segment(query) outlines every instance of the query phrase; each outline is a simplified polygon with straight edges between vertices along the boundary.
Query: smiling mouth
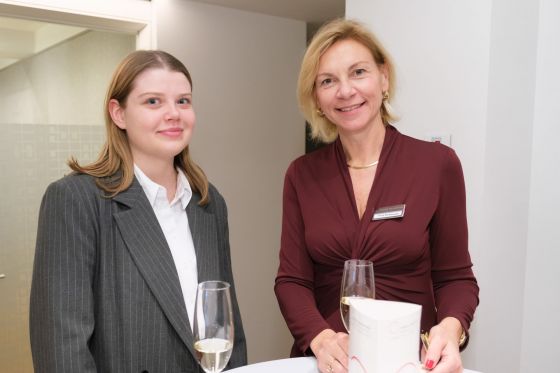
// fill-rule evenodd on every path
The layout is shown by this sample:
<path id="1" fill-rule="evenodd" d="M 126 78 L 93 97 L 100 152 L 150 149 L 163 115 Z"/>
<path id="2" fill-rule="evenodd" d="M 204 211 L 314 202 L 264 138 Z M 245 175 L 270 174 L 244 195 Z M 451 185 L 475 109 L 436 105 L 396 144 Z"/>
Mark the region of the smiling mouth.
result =
<path id="1" fill-rule="evenodd" d="M 181 128 L 170 128 L 163 130 L 159 131 L 159 133 L 166 135 L 178 135 L 183 132 L 183 129 Z"/>
<path id="2" fill-rule="evenodd" d="M 364 102 L 354 105 L 341 108 L 337 108 L 338 111 L 345 112 L 350 112 L 359 108 L 365 104 L 365 102 Z"/>

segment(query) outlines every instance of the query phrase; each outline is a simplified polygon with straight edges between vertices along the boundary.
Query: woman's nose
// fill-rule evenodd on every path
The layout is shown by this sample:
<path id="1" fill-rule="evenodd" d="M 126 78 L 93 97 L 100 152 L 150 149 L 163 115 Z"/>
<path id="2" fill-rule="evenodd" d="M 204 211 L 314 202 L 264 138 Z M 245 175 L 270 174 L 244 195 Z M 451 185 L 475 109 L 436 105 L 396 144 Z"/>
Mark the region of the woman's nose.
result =
<path id="1" fill-rule="evenodd" d="M 166 118 L 171 119 L 177 119 L 179 116 L 179 111 L 175 103 L 173 102 L 167 105 Z"/>
<path id="2" fill-rule="evenodd" d="M 350 81 L 346 80 L 341 80 L 339 84 L 338 90 L 337 93 L 340 98 L 346 98 L 350 97 L 354 94 L 355 90 L 353 86 Z"/>

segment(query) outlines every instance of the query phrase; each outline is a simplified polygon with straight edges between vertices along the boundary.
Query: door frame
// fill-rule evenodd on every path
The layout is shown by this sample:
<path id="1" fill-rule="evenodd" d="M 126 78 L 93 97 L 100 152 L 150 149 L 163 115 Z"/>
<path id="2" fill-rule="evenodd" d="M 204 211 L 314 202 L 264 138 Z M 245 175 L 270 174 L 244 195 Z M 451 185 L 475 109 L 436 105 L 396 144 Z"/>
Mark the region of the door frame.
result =
<path id="1" fill-rule="evenodd" d="M 136 49 L 156 49 L 155 19 L 153 9 L 155 0 L 102 0 L 93 2 L 86 0 L 33 0 L 9 1 L 1 0 L 0 5 L 0 16 L 33 20 L 74 26 L 97 30 L 107 31 L 122 32 L 136 35 Z"/>

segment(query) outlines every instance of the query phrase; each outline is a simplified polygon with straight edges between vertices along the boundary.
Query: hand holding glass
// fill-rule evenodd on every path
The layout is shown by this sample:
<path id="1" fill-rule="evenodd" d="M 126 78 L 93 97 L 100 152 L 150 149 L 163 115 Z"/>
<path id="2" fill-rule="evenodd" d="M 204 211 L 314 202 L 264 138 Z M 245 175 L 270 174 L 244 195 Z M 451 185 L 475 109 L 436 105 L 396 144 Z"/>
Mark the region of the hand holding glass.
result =
<path id="1" fill-rule="evenodd" d="M 199 284 L 197 290 L 193 327 L 194 341 L 194 346 L 198 360 L 200 365 L 206 373 L 219 373 L 224 369 L 228 362 L 232 352 L 234 337 L 234 330 L 229 283 L 220 281 L 207 281 Z"/>
<path id="2" fill-rule="evenodd" d="M 375 294 L 373 264 L 370 260 L 364 260 L 353 259 L 345 261 L 341 287 L 340 304 L 340 309 L 342 320 L 347 331 L 349 331 L 349 321 L 350 299 L 353 298 L 368 298 L 375 299 Z"/>

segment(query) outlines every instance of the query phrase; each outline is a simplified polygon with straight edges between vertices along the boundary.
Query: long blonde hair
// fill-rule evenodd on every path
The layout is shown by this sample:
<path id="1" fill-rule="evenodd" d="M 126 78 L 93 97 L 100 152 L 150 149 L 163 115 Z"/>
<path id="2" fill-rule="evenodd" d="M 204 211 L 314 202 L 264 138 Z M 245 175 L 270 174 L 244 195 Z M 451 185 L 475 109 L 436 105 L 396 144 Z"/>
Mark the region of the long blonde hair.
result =
<path id="1" fill-rule="evenodd" d="M 112 119 L 108 109 L 109 102 L 113 99 L 117 100 L 121 106 L 125 107 L 127 98 L 132 90 L 136 77 L 144 71 L 153 68 L 164 68 L 175 72 L 179 72 L 185 75 L 192 87 L 192 79 L 186 67 L 177 59 L 166 52 L 154 50 L 150 51 L 143 50 L 131 53 L 121 62 L 114 73 L 106 95 L 104 111 L 106 132 L 106 141 L 96 161 L 82 167 L 74 157 L 68 161 L 68 165 L 74 172 L 91 175 L 96 179 L 96 183 L 109 197 L 113 197 L 119 193 L 129 188 L 134 178 L 133 159 L 126 131 L 119 128 Z M 182 152 L 175 156 L 174 165 L 182 170 L 185 174 L 193 191 L 201 195 L 200 205 L 205 205 L 209 202 L 208 189 L 208 180 L 202 169 L 194 163 L 189 154 L 188 145 Z"/>
<path id="2" fill-rule="evenodd" d="M 381 117 L 385 126 L 396 120 L 387 101 L 393 99 L 395 87 L 395 77 L 394 66 L 390 56 L 373 33 L 360 23 L 352 20 L 336 19 L 324 25 L 317 31 L 310 43 L 304 55 L 298 81 L 297 93 L 300 109 L 311 128 L 311 138 L 328 143 L 337 139 L 338 133 L 336 125 L 318 111 L 315 93 L 315 81 L 318 72 L 320 59 L 329 48 L 338 41 L 350 39 L 355 40 L 370 50 L 374 60 L 378 66 L 384 66 L 387 72 L 389 83 L 388 96 L 381 108 Z"/>

